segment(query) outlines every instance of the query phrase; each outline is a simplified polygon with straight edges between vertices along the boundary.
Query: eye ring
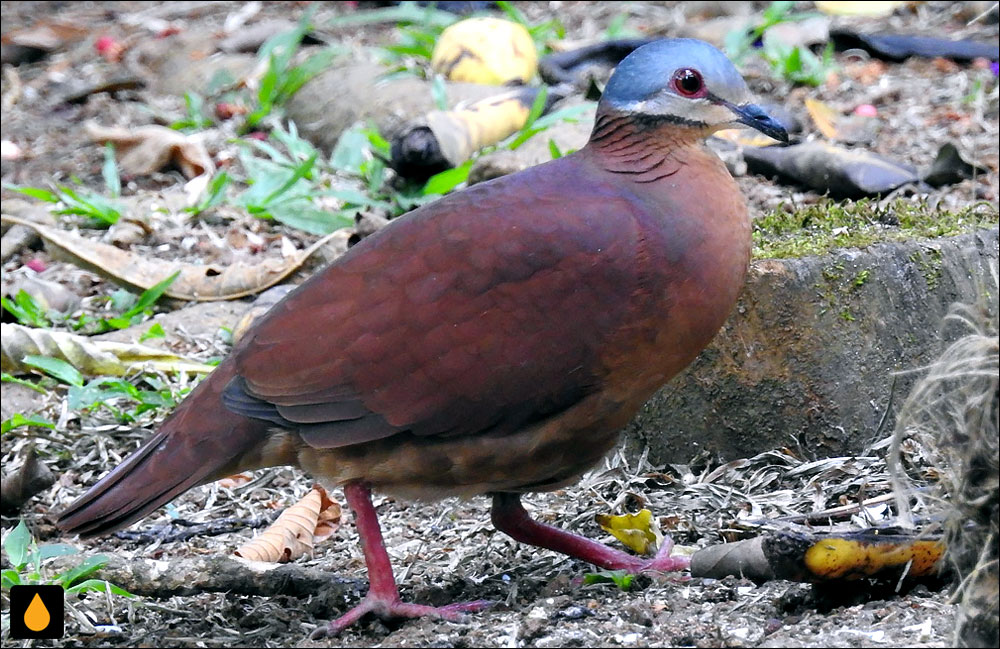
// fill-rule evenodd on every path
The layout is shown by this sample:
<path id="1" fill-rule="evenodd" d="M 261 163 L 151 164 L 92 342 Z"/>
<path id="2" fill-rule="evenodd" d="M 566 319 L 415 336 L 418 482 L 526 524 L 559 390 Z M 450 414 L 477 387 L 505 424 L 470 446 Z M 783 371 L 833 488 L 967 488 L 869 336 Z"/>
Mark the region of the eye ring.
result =
<path id="1" fill-rule="evenodd" d="M 707 93 L 702 76 L 698 71 L 692 68 L 680 68 L 673 74 L 672 84 L 677 93 L 683 97 L 692 98 L 704 97 Z"/>

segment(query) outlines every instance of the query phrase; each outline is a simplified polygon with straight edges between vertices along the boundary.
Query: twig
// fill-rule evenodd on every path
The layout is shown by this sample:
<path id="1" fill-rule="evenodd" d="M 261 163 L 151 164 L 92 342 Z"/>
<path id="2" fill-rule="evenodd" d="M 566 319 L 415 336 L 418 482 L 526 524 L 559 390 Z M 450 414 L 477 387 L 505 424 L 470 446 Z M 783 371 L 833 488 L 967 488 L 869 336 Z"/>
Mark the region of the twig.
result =
<path id="1" fill-rule="evenodd" d="M 167 524 L 158 525 L 145 530 L 135 531 L 117 531 L 114 536 L 119 539 L 140 543 L 187 541 L 197 536 L 214 536 L 233 532 L 248 528 L 255 529 L 269 525 L 277 518 L 280 512 L 274 512 L 263 516 L 255 517 L 232 517 L 201 523 L 193 523 L 180 518 Z M 181 527 L 186 529 L 177 529 Z"/>
<path id="2" fill-rule="evenodd" d="M 296 564 L 275 564 L 249 561 L 226 555 L 165 560 L 141 559 L 126 559 L 116 555 L 104 554 L 108 561 L 92 578 L 106 580 L 137 595 L 151 597 L 188 596 L 208 592 L 229 592 L 237 594 L 263 596 L 286 595 L 305 597 L 324 591 L 332 591 L 336 600 L 365 589 L 362 581 L 341 578 L 330 572 Z M 54 558 L 51 565 L 58 573 L 79 565 L 80 555 Z"/>

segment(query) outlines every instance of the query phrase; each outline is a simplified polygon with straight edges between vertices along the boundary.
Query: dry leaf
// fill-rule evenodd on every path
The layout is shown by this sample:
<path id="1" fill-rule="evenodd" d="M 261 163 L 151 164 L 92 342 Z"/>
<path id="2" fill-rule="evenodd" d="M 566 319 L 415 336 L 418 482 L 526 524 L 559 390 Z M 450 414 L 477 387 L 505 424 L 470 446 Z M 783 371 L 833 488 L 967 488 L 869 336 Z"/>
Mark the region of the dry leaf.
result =
<path id="1" fill-rule="evenodd" d="M 48 52 L 53 51 L 70 43 L 78 40 L 87 34 L 86 28 L 61 22 L 52 22 L 43 20 L 30 27 L 5 33 L 2 38 L 2 42 L 6 45 L 10 44 L 34 48 Z"/>
<path id="2" fill-rule="evenodd" d="M 252 475 L 247 473 L 241 473 L 222 478 L 223 479 L 218 480 L 218 485 L 223 488 L 230 489 L 249 483 L 252 479 Z"/>
<path id="3" fill-rule="evenodd" d="M 644 509 L 636 514 L 614 515 L 595 515 L 596 522 L 605 530 L 631 549 L 639 554 L 648 555 L 654 554 L 662 541 L 663 536 L 650 510 Z"/>
<path id="4" fill-rule="evenodd" d="M 805 98 L 805 105 L 809 114 L 817 128 L 826 138 L 833 140 L 837 138 L 838 134 L 837 123 L 840 119 L 840 115 L 826 104 L 818 100 L 811 98 Z"/>
<path id="5" fill-rule="evenodd" d="M 315 542 L 329 537 L 339 525 L 341 510 L 339 505 L 331 500 L 321 485 L 314 485 L 313 489 L 299 502 L 285 510 L 274 523 L 263 532 L 236 550 L 233 554 L 249 560 L 272 562 L 289 562 L 307 553 L 311 555 Z"/>
<path id="6" fill-rule="evenodd" d="M 743 147 L 764 147 L 773 146 L 779 144 L 777 140 L 752 129 L 746 128 L 735 128 L 716 131 L 713 136 L 723 139 Z"/>
<path id="7" fill-rule="evenodd" d="M 10 323 L 2 323 L 0 327 L 0 367 L 6 372 L 17 374 L 27 373 L 32 369 L 23 364 L 24 356 L 41 355 L 66 361 L 82 373 L 89 375 L 124 376 L 141 367 L 170 372 L 179 371 L 207 373 L 213 370 L 214 366 L 188 360 L 163 350 L 143 345 L 105 341 L 97 341 L 87 337 L 68 333 L 32 328 Z"/>
<path id="8" fill-rule="evenodd" d="M 155 125 L 139 127 L 132 130 L 114 127 L 104 127 L 89 121 L 84 127 L 88 135 L 92 140 L 102 143 L 110 142 L 115 146 L 122 169 L 128 174 L 139 175 L 146 175 L 160 170 L 172 163 L 180 169 L 186 178 L 190 179 L 203 175 L 211 176 L 215 172 L 215 167 L 203 144 L 197 139 L 169 128 Z"/>
<path id="9" fill-rule="evenodd" d="M 880 17 L 888 16 L 897 8 L 906 4 L 906 1 L 893 0 L 889 1 L 873 0 L 816 0 L 815 5 L 818 10 L 829 15 Z"/>
<path id="10" fill-rule="evenodd" d="M 47 465 L 39 460 L 36 453 L 34 443 L 25 449 L 25 461 L 18 470 L 4 477 L 0 485 L 0 510 L 7 516 L 16 514 L 29 499 L 47 489 L 55 483 L 55 477 Z"/>
<path id="11" fill-rule="evenodd" d="M 255 294 L 277 283 L 289 275 L 334 236 L 343 236 L 337 232 L 327 235 L 296 255 L 285 259 L 270 259 L 254 265 L 238 263 L 225 265 L 195 265 L 157 259 L 149 259 L 104 243 L 89 240 L 78 235 L 4 214 L 2 221 L 33 228 L 44 240 L 51 255 L 62 257 L 74 264 L 98 274 L 136 292 L 143 292 L 179 270 L 179 275 L 166 291 L 165 296 L 183 300 L 204 301 L 239 298 Z"/>

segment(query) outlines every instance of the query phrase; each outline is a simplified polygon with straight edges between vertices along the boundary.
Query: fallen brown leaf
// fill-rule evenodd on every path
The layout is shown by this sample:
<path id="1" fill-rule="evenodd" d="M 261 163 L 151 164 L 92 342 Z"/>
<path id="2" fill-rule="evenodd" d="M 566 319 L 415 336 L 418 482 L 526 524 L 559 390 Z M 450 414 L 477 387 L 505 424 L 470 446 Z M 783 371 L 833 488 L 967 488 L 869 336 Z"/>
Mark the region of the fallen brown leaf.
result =
<path id="1" fill-rule="evenodd" d="M 333 237 L 343 235 L 338 232 L 331 233 L 295 255 L 282 259 L 269 259 L 254 265 L 239 263 L 230 264 L 196 265 L 143 257 L 107 244 L 90 240 L 72 233 L 4 214 L 2 221 L 33 228 L 44 240 L 49 252 L 137 292 L 146 290 L 178 271 L 178 277 L 164 293 L 169 297 L 185 300 L 202 301 L 233 299 L 255 294 L 279 282 L 290 274 Z"/>
<path id="2" fill-rule="evenodd" d="M 146 175 L 160 170 L 172 163 L 178 167 L 186 178 L 191 179 L 206 174 L 210 176 L 215 170 L 214 163 L 201 142 L 189 136 L 169 128 L 156 125 L 152 125 L 129 129 L 114 127 L 104 127 L 92 122 L 83 125 L 89 137 L 96 142 L 113 144 L 116 148 L 121 166 L 126 173 L 136 175 Z"/>
<path id="3" fill-rule="evenodd" d="M 140 367 L 147 367 L 161 371 L 179 371 L 207 373 L 213 370 L 214 366 L 188 360 L 164 350 L 137 344 L 95 340 L 86 336 L 29 327 L 11 323 L 1 323 L 2 336 L 0 343 L 0 365 L 5 373 L 20 374 L 31 372 L 31 368 L 23 364 L 23 359 L 30 355 L 42 355 L 66 361 L 85 375 L 125 376 Z"/>
<path id="4" fill-rule="evenodd" d="M 25 451 L 25 461 L 18 470 L 7 476 L 0 483 L 0 510 L 6 515 L 15 515 L 29 499 L 47 489 L 55 483 L 55 477 L 47 465 L 38 459 L 33 443 Z"/>
<path id="5" fill-rule="evenodd" d="M 312 553 L 315 542 L 329 537 L 339 526 L 341 511 L 340 505 L 330 499 L 324 488 L 319 485 L 314 485 L 313 489 L 299 502 L 285 510 L 274 523 L 263 532 L 236 550 L 235 555 L 249 560 L 271 562 L 289 562 L 303 555 Z"/>

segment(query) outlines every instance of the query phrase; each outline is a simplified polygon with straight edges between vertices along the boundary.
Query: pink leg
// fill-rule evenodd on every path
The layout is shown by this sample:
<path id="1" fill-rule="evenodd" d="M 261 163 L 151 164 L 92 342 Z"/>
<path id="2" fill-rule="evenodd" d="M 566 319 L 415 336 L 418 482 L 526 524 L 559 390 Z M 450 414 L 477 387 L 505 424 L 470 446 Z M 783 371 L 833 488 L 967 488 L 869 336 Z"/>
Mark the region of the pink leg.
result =
<path id="1" fill-rule="evenodd" d="M 689 569 L 690 561 L 689 557 L 669 555 L 674 545 L 669 538 L 665 538 L 654 559 L 644 559 L 609 547 L 597 542 L 533 520 L 529 516 L 521 504 L 519 495 L 512 493 L 495 493 L 493 497 L 491 516 L 494 527 L 520 542 L 556 551 L 577 558 L 605 569 L 624 570 L 633 573 L 648 571 L 671 572 Z"/>
<path id="2" fill-rule="evenodd" d="M 350 483 L 343 487 L 348 504 L 355 514 L 357 526 L 368 571 L 370 584 L 369 592 L 358 605 L 340 617 L 329 622 L 327 626 L 317 628 L 311 636 L 312 640 L 335 636 L 367 614 L 372 613 L 384 619 L 399 618 L 431 617 L 454 621 L 460 620 L 463 613 L 480 611 L 490 606 L 491 602 L 483 600 L 437 607 L 407 603 L 401 601 L 371 497 L 370 487 L 361 483 Z"/>

